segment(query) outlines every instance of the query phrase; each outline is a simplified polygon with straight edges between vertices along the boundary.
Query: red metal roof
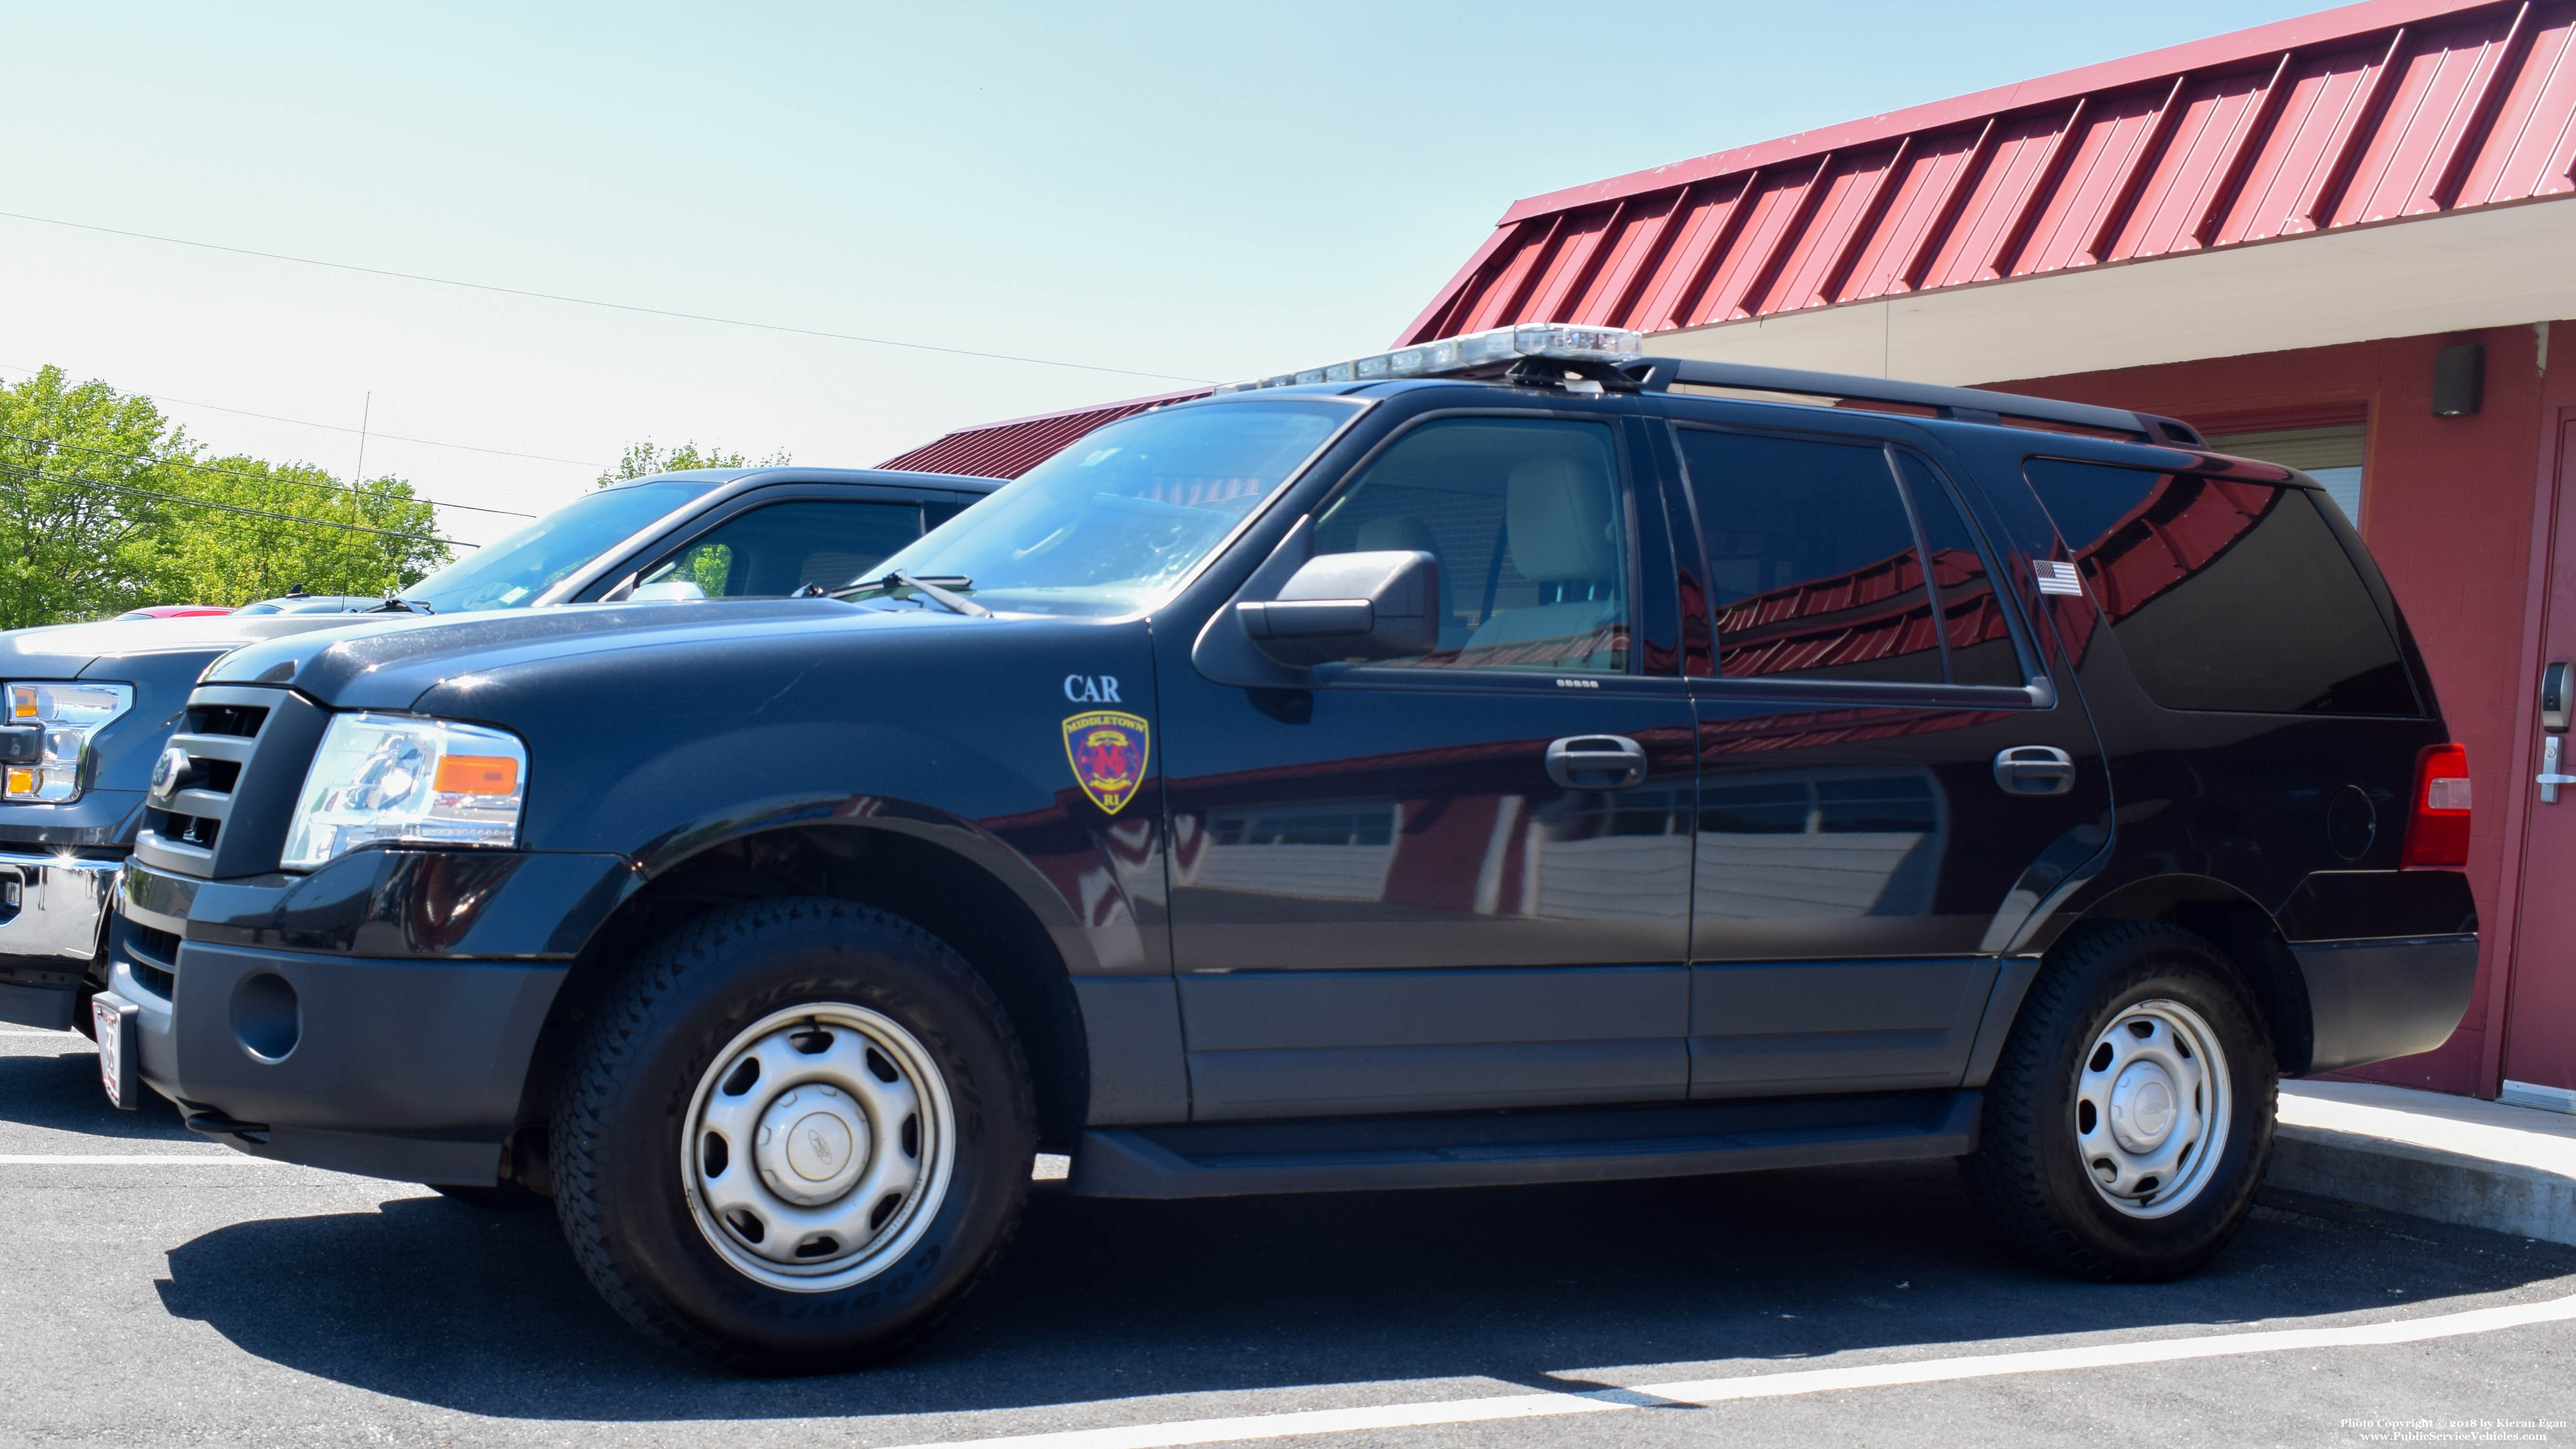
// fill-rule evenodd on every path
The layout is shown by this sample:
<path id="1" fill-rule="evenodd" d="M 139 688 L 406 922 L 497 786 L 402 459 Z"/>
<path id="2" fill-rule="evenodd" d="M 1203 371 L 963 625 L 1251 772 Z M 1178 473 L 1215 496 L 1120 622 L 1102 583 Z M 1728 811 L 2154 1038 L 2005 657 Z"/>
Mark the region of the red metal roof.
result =
<path id="1" fill-rule="evenodd" d="M 1397 339 L 1397 346 L 1523 321 L 1564 321 L 1663 330 L 2576 192 L 2576 3 L 2464 5 L 2427 0 L 2369 2 L 1539 196 L 1513 205 L 1478 252 Z"/>
<path id="2" fill-rule="evenodd" d="M 1162 404 L 1206 396 L 1210 389 L 1200 388 L 1091 407 L 1044 414 L 958 430 L 878 464 L 882 468 L 942 472 L 1008 479 L 1015 478 L 1075 440 L 1108 423 Z"/>

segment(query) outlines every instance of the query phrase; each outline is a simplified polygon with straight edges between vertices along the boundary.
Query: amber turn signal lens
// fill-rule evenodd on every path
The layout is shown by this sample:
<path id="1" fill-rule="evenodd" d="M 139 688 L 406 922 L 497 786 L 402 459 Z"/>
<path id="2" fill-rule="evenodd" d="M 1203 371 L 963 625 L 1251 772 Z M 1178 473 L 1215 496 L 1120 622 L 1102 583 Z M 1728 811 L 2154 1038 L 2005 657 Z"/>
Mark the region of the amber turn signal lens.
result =
<path id="1" fill-rule="evenodd" d="M 6 771 L 6 792 L 11 796 L 35 794 L 38 783 L 37 772 L 32 769 L 12 767 Z"/>
<path id="2" fill-rule="evenodd" d="M 515 792 L 518 782 L 518 761 L 504 756 L 448 755 L 439 760 L 432 787 L 440 794 L 507 795 Z"/>

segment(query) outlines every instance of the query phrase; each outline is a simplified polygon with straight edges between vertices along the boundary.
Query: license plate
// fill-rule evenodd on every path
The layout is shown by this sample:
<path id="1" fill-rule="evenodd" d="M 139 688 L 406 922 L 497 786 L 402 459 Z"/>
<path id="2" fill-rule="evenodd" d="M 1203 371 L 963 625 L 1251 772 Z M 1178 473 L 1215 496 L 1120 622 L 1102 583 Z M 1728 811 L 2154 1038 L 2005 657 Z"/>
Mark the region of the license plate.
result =
<path id="1" fill-rule="evenodd" d="M 111 1104 L 126 1111 L 137 1108 L 138 1086 L 134 1056 L 137 1047 L 136 1006 L 105 992 L 92 999 L 93 1025 L 98 1048 L 101 1082 Z"/>

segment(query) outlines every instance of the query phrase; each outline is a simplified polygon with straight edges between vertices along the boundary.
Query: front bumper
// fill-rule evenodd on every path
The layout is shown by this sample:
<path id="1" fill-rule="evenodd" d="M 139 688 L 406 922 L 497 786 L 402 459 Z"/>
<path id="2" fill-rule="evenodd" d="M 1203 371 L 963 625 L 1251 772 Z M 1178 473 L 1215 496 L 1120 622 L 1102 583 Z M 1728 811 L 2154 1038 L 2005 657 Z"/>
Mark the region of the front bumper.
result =
<path id="1" fill-rule="evenodd" d="M 43 852 L 0 850 L 0 1021 L 53 1030 L 70 1029 L 80 993 L 101 956 L 103 927 L 122 858 L 78 858 Z"/>
<path id="2" fill-rule="evenodd" d="M 401 1181 L 485 1186 L 497 1181 L 503 1147 L 519 1119 L 527 1071 L 572 953 L 545 951 L 549 937 L 489 941 L 524 948 L 506 957 L 410 954 L 405 950 L 453 930 L 470 939 L 495 922 L 490 910 L 534 924 L 545 896 L 562 916 L 575 914 L 624 863 L 617 858 L 481 854 L 463 898 L 434 898 L 457 883 L 457 854 L 366 852 L 310 876 L 207 883 L 135 863 L 118 897 L 110 948 L 112 989 L 137 1004 L 140 1080 L 179 1104 L 193 1126 L 251 1154 Z"/>

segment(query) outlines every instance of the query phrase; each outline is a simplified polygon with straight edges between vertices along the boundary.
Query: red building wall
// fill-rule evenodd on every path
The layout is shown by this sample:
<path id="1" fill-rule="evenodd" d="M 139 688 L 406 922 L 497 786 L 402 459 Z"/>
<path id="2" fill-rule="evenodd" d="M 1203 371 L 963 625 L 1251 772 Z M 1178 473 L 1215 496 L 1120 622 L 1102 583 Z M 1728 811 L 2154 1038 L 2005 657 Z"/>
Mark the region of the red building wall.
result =
<path id="1" fill-rule="evenodd" d="M 2535 517 L 2540 517 L 2545 419 L 2576 398 L 2576 358 L 2566 359 L 2556 380 L 2542 376 L 2539 335 L 2528 325 L 1998 383 L 2000 389 L 2170 414 L 2215 434 L 2367 420 L 2363 532 L 2421 646 L 2454 738 L 2469 748 L 2476 813 L 2469 871 L 2480 910 L 2483 945 L 2477 992 L 2459 1032 L 2436 1052 L 2364 1069 L 2356 1075 L 2413 1086 L 2492 1096 L 2496 1090 L 2512 906 L 2510 836 L 2520 827 L 2532 661 L 2525 658 L 2537 619 Z M 2483 407 L 2474 417 L 2435 418 L 2430 409 L 2436 351 L 2458 342 L 2482 342 L 2486 351 Z M 2576 323 L 2553 328 L 2563 349 L 2576 349 Z"/>

